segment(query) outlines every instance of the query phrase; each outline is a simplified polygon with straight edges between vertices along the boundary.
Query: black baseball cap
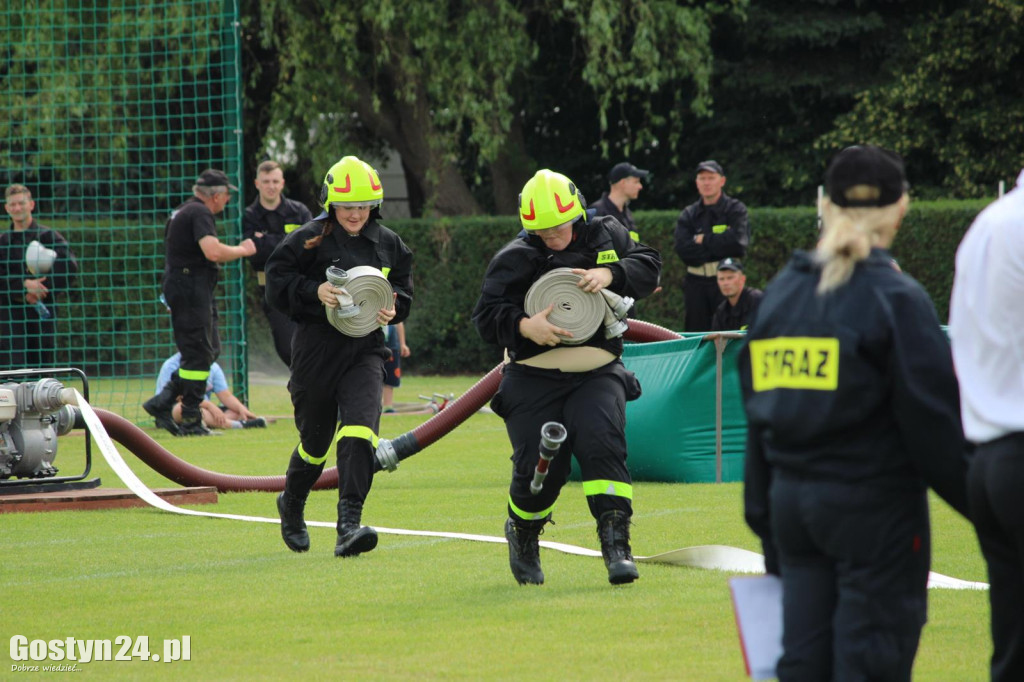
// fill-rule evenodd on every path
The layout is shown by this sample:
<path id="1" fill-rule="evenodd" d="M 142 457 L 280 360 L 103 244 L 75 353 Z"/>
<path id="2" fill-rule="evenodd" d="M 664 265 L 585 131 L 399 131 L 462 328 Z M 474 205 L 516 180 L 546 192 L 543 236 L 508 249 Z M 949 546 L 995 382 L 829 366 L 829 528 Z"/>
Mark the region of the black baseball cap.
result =
<path id="1" fill-rule="evenodd" d="M 743 272 L 743 265 L 739 260 L 731 258 L 721 260 L 717 268 L 718 271 L 726 270 L 739 272 Z"/>
<path id="2" fill-rule="evenodd" d="M 908 189 L 903 161 L 896 153 L 873 145 L 850 146 L 835 156 L 827 169 L 825 177 L 825 189 L 832 203 L 841 207 L 884 207 L 897 202 Z M 871 188 L 867 196 L 850 197 L 850 189 L 857 186 L 866 186 Z"/>
<path id="3" fill-rule="evenodd" d="M 725 175 L 723 168 L 717 161 L 711 160 L 706 160 L 699 163 L 696 168 L 696 173 L 700 173 L 702 171 L 708 171 L 716 173 L 720 175 Z"/>
<path id="4" fill-rule="evenodd" d="M 613 167 L 609 173 L 608 178 L 610 184 L 614 184 L 619 181 L 628 177 L 636 177 L 641 179 L 645 178 L 650 174 L 648 170 L 640 169 L 628 162 L 621 162 Z"/>
<path id="5" fill-rule="evenodd" d="M 225 186 L 234 191 L 238 191 L 238 188 L 229 182 L 228 177 L 223 171 L 215 169 L 206 169 L 200 174 L 195 183 L 197 186 L 216 187 Z"/>

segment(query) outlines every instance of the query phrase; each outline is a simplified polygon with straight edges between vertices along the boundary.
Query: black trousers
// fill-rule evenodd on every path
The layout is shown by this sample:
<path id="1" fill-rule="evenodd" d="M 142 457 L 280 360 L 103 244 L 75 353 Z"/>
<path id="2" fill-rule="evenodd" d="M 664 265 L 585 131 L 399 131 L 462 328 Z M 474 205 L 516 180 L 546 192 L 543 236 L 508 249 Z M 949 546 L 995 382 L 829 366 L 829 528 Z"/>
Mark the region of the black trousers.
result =
<path id="1" fill-rule="evenodd" d="M 214 294 L 217 281 L 217 271 L 207 268 L 197 268 L 186 272 L 177 270 L 166 273 L 163 284 L 163 290 L 167 304 L 171 310 L 172 326 L 175 343 L 181 355 L 180 375 L 182 384 L 182 417 L 186 423 L 201 418 L 200 405 L 203 399 L 210 368 L 219 355 L 220 347 L 218 316 Z M 192 379 L 192 373 L 203 375 Z"/>
<path id="2" fill-rule="evenodd" d="M 991 663 L 991 681 L 996 682 L 1024 681 L 1024 496 L 1024 433 L 1017 432 L 978 446 L 968 472 L 968 496 L 971 515 L 988 568 L 990 587 L 991 629 L 994 648 Z"/>
<path id="3" fill-rule="evenodd" d="M 376 331 L 366 337 L 356 339 L 347 337 L 326 324 L 300 324 L 295 337 L 289 388 L 300 438 L 300 447 L 308 457 L 321 458 L 328 455 L 337 436 L 337 464 L 339 472 L 339 499 L 362 503 L 371 489 L 374 470 L 375 440 L 379 431 L 385 358 L 388 354 L 381 331 Z"/>
<path id="4" fill-rule="evenodd" d="M 724 299 L 718 287 L 717 278 L 698 276 L 687 273 L 684 282 L 685 323 L 684 329 L 688 332 L 705 331 L 710 331 L 715 310 Z"/>
<path id="5" fill-rule="evenodd" d="M 930 527 L 926 491 L 896 490 L 859 484 L 806 479 L 777 470 L 771 485 L 772 532 L 778 548 L 783 591 L 783 655 L 776 670 L 780 681 L 908 681 L 927 612 L 927 582 L 930 564 Z"/>
<path id="6" fill-rule="evenodd" d="M 270 305 L 265 299 L 265 289 L 261 287 L 261 306 L 270 326 L 275 350 L 281 360 L 287 366 L 291 366 L 292 340 L 298 324 L 288 316 Z"/>
<path id="7" fill-rule="evenodd" d="M 46 319 L 40 318 L 34 306 L 14 303 L 3 312 L 5 318 L 0 338 L 0 370 L 52 367 L 56 361 L 55 347 L 57 306 L 49 299 L 43 303 L 49 308 L 53 317 Z"/>
<path id="8" fill-rule="evenodd" d="M 625 435 L 625 403 L 640 396 L 640 386 L 634 375 L 617 360 L 592 372 L 572 373 L 530 367 L 513 363 L 505 366 L 499 390 L 491 402 L 492 409 L 504 419 L 513 450 L 513 475 L 510 487 L 511 504 L 529 515 L 545 515 L 554 505 L 571 471 L 571 457 L 575 456 L 579 464 L 585 489 L 588 483 L 609 482 L 631 486 L 631 478 L 626 464 L 627 454 Z M 541 491 L 536 495 L 531 494 L 530 487 L 538 460 L 542 425 L 549 421 L 561 422 L 569 434 L 551 465 Z M 608 490 L 608 485 L 601 485 L 602 492 L 587 493 L 588 506 L 595 519 L 606 511 L 619 510 L 628 515 L 632 513 L 631 493 L 624 486 Z M 509 513 L 525 519 L 511 509 Z"/>

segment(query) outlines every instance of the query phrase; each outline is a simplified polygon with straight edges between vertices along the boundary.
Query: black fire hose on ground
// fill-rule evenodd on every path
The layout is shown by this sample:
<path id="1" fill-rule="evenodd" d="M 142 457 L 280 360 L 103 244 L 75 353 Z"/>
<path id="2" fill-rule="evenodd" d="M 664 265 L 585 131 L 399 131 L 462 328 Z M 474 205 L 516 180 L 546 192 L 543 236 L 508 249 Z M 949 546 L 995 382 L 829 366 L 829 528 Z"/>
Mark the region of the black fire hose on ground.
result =
<path id="1" fill-rule="evenodd" d="M 223 474 L 206 470 L 188 463 L 175 456 L 156 442 L 144 431 L 119 415 L 100 409 L 95 409 L 98 417 L 112 439 L 120 443 L 158 473 L 179 484 L 189 486 L 214 486 L 221 492 L 261 491 L 278 492 L 284 489 L 284 476 L 247 476 Z M 421 451 L 454 429 L 487 404 L 496 392 L 501 380 L 501 364 L 483 377 L 463 395 L 451 402 L 440 412 L 416 428 L 389 441 L 382 440 L 376 457 L 376 470 L 393 469 L 399 462 Z M 649 342 L 679 339 L 680 335 L 664 327 L 637 320 L 631 320 L 623 338 L 636 342 Z M 338 474 L 336 466 L 324 470 L 313 489 L 330 489 L 338 486 Z M 382 457 L 389 466 L 382 465 Z"/>

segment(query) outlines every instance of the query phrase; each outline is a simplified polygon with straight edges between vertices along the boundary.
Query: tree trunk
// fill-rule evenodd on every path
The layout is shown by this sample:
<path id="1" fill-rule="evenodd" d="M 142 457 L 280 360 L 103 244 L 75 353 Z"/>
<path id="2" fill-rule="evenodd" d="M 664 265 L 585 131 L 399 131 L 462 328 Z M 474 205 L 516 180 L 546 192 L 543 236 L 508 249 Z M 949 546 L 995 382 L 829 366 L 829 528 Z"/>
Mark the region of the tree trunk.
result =
<path id="1" fill-rule="evenodd" d="M 414 102 L 409 103 L 397 98 L 381 98 L 379 108 L 375 110 L 367 84 L 359 84 L 367 90 L 359 95 L 356 106 L 359 116 L 371 131 L 383 139 L 400 154 L 407 178 L 416 183 L 424 198 L 424 212 L 436 216 L 472 215 L 481 213 L 480 207 L 455 165 L 446 159 L 446 151 L 432 146 L 431 140 L 437 137 L 427 104 L 426 92 L 418 92 Z"/>
<path id="2" fill-rule="evenodd" d="M 491 178 L 496 212 L 500 214 L 514 214 L 518 212 L 519 195 L 523 186 L 535 170 L 536 163 L 527 153 L 521 118 L 517 116 L 513 119 L 507 139 L 498 156 L 490 165 Z"/>

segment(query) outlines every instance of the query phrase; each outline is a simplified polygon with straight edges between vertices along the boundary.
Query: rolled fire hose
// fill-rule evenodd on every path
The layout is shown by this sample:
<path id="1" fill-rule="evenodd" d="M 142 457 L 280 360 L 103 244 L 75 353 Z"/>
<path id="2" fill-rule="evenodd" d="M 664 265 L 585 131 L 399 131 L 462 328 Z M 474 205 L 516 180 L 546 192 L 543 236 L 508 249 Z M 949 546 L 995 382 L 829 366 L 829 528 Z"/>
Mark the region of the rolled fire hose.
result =
<path id="1" fill-rule="evenodd" d="M 553 311 L 548 316 L 549 322 L 571 333 L 571 337 L 559 336 L 562 345 L 579 345 L 592 338 L 603 323 L 605 327 L 605 338 L 611 338 L 622 335 L 628 327 L 624 320 L 634 301 L 628 297 L 622 297 L 604 288 L 598 293 L 585 292 L 578 285 L 581 277 L 569 268 L 557 268 L 540 277 L 528 290 L 524 306 L 525 313 L 531 317 L 554 303 Z"/>
<path id="2" fill-rule="evenodd" d="M 327 321 L 344 335 L 356 338 L 364 337 L 380 328 L 378 313 L 381 309 L 389 309 L 393 307 L 394 298 L 392 288 L 383 272 L 371 266 L 359 266 L 345 270 L 335 267 L 328 268 L 326 273 L 327 279 L 333 286 L 343 289 L 345 293 L 336 295 L 339 304 L 336 308 L 326 307 Z"/>
<path id="3" fill-rule="evenodd" d="M 604 320 L 607 306 L 599 295 L 584 291 L 576 285 L 582 279 L 568 268 L 557 268 L 540 277 L 528 290 L 524 307 L 526 314 L 531 317 L 554 303 L 554 308 L 547 318 L 550 323 L 571 333 L 572 337 L 560 337 L 562 345 L 579 345 L 590 339 L 596 332 Z"/>
<path id="4" fill-rule="evenodd" d="M 172 481 L 187 486 L 214 486 L 221 492 L 257 491 L 278 492 L 284 490 L 284 476 L 252 476 L 232 475 L 209 471 L 185 462 L 162 447 L 143 430 L 121 416 L 102 409 L 95 409 L 97 416 L 111 437 L 130 451 L 151 468 Z M 457 399 L 449 403 L 446 408 L 414 429 L 391 440 L 380 440 L 375 463 L 375 471 L 395 469 L 399 462 L 418 453 L 446 435 L 487 404 L 496 392 L 501 380 L 502 365 L 500 363 Z M 680 335 L 664 327 L 638 320 L 629 320 L 629 328 L 624 337 L 633 342 L 650 342 L 680 339 Z M 314 487 L 318 490 L 336 488 L 338 483 L 338 473 L 335 466 L 324 470 Z"/>

